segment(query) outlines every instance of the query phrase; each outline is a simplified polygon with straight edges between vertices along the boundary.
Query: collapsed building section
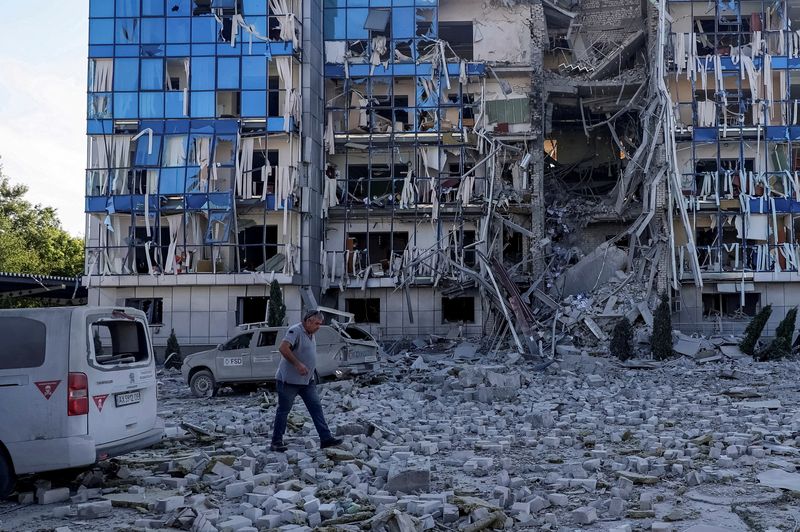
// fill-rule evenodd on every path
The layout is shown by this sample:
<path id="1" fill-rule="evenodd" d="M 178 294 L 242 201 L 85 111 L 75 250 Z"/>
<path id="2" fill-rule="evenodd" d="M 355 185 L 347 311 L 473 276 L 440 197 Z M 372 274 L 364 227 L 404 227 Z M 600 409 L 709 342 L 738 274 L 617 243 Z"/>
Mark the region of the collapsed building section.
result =
<path id="1" fill-rule="evenodd" d="M 529 168 L 531 135 L 530 104 L 530 5 L 496 2 L 487 10 L 485 2 L 444 0 L 405 7 L 365 8 L 362 2 L 339 2 L 336 7 L 325 7 L 325 98 L 326 102 L 325 239 L 322 251 L 323 301 L 356 314 L 355 318 L 383 336 L 396 337 L 460 329 L 462 334 L 481 334 L 489 314 L 485 292 L 497 289 L 482 285 L 492 258 L 506 259 L 520 277 L 532 272 L 526 250 L 530 248 L 531 205 Z"/>

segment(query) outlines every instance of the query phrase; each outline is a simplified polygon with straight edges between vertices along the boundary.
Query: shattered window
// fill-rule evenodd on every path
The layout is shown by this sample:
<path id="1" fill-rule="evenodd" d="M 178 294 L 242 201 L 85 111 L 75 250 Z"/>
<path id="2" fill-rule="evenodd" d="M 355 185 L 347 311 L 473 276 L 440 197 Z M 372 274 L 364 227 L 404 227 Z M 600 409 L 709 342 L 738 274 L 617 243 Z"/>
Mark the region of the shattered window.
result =
<path id="1" fill-rule="evenodd" d="M 458 297 L 450 298 L 442 297 L 442 323 L 475 323 L 475 297 Z"/>
<path id="2" fill-rule="evenodd" d="M 380 319 L 381 307 L 379 298 L 347 298 L 345 301 L 345 311 L 354 314 L 354 323 L 380 323 Z"/>

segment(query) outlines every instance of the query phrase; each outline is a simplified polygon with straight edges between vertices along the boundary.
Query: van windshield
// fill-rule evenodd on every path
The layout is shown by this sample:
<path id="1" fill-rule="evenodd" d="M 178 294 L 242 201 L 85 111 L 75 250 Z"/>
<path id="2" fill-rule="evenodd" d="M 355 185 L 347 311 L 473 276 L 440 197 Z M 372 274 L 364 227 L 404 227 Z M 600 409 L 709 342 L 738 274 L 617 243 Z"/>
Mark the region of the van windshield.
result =
<path id="1" fill-rule="evenodd" d="M 123 320 L 99 320 L 91 323 L 92 349 L 94 359 L 97 364 L 110 366 L 132 364 L 148 360 L 149 355 L 146 332 L 142 324 L 137 321 Z"/>

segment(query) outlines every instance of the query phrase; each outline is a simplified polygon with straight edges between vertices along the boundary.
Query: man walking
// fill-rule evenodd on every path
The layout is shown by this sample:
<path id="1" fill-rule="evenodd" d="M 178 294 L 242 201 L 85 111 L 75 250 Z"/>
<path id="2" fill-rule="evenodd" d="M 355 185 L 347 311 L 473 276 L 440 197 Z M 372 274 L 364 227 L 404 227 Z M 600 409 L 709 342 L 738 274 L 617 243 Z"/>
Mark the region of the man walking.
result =
<path id="1" fill-rule="evenodd" d="M 324 315 L 318 310 L 310 310 L 303 317 L 303 321 L 289 328 L 279 348 L 282 357 L 276 373 L 276 383 L 278 394 L 278 407 L 276 413 L 270 450 L 283 453 L 287 448 L 283 441 L 283 436 L 286 429 L 287 420 L 297 394 L 301 397 L 311 417 L 320 438 L 320 448 L 326 448 L 341 444 L 343 440 L 333 436 L 325 420 L 315 381 L 316 353 L 316 342 L 314 336 L 324 321 Z"/>

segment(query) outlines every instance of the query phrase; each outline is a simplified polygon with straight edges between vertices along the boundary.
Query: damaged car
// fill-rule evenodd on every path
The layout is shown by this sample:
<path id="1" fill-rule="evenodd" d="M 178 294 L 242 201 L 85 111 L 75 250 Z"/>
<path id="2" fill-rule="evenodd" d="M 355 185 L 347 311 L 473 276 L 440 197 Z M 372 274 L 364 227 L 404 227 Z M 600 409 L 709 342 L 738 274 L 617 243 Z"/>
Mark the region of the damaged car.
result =
<path id="1" fill-rule="evenodd" d="M 277 368 L 281 358 L 279 347 L 289 326 L 271 327 L 262 322 L 240 325 L 241 333 L 212 349 L 188 355 L 183 362 L 181 370 L 184 379 L 196 397 L 213 397 L 222 386 L 238 387 L 274 381 Z M 376 341 L 368 332 L 353 324 L 353 314 L 330 309 L 320 309 L 327 314 L 333 314 L 346 319 L 343 324 L 332 318 L 329 324 L 323 325 L 315 335 L 317 347 L 317 379 L 334 376 L 338 377 L 372 371 L 378 363 L 380 347 Z"/>

